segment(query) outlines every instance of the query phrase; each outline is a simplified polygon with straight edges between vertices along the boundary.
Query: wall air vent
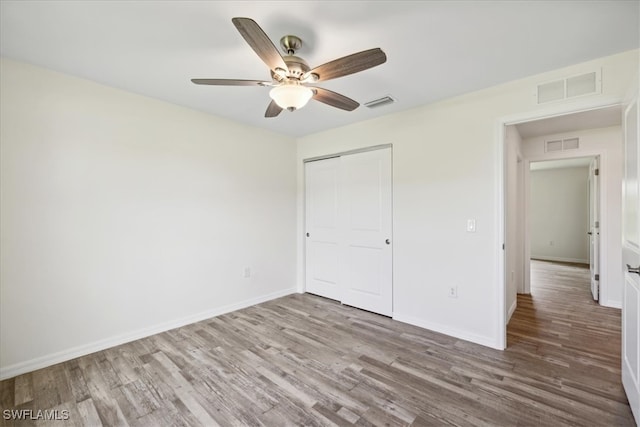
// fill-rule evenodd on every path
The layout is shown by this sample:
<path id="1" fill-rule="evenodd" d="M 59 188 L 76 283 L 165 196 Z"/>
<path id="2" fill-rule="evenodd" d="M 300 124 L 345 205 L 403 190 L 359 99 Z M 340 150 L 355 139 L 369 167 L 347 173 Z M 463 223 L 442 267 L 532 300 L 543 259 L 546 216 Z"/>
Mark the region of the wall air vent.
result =
<path id="1" fill-rule="evenodd" d="M 562 140 L 553 140 L 551 141 L 546 141 L 545 144 L 545 152 L 549 152 L 562 151 Z"/>
<path id="2" fill-rule="evenodd" d="M 565 139 L 563 141 L 563 150 L 574 149 L 578 149 L 579 147 L 579 138 L 575 137 L 577 138 L 573 138 Z"/>
<path id="3" fill-rule="evenodd" d="M 545 152 L 552 152 L 568 150 L 577 149 L 579 148 L 579 138 L 575 137 L 576 138 L 570 138 L 559 140 L 551 140 L 545 141 Z"/>
<path id="4" fill-rule="evenodd" d="M 540 104 L 564 99 L 565 95 L 564 80 L 557 80 L 559 81 L 550 82 L 538 85 L 537 90 L 537 100 L 539 105 Z"/>
<path id="5" fill-rule="evenodd" d="M 369 108 L 374 108 L 393 103 L 397 102 L 396 101 L 396 99 L 388 95 L 387 96 L 364 103 L 364 107 L 365 106 Z"/>
<path id="6" fill-rule="evenodd" d="M 566 79 L 566 88 L 567 98 L 598 93 L 599 91 L 598 85 L 599 79 L 596 72 L 593 72 L 571 77 Z"/>
<path id="7" fill-rule="evenodd" d="M 569 99 L 582 96 L 597 94 L 601 93 L 601 73 L 600 70 L 571 76 L 553 81 L 542 83 L 537 85 L 534 96 L 536 97 L 537 104 L 542 104 L 557 101 Z"/>

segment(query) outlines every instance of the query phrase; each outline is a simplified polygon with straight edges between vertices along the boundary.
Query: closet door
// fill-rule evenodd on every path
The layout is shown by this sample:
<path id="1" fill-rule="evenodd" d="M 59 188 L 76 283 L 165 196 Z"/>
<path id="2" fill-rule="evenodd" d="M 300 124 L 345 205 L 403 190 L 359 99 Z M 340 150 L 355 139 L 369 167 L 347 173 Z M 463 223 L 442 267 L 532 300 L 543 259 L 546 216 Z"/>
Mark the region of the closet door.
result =
<path id="1" fill-rule="evenodd" d="M 340 278 L 342 286 L 342 303 L 388 316 L 392 316 L 392 260 L 391 229 L 392 225 L 391 148 L 386 148 L 342 157 L 341 215 L 343 234 L 341 249 Z"/>
<path id="2" fill-rule="evenodd" d="M 339 216 L 339 199 L 338 194 L 340 182 L 340 158 L 328 159 L 305 163 L 305 212 L 306 218 L 305 273 L 306 291 L 315 294 L 332 299 L 341 300 L 341 294 L 338 282 L 339 272 L 339 259 L 341 234 Z"/>
<path id="3" fill-rule="evenodd" d="M 391 148 L 346 155 L 336 158 L 305 163 L 306 259 L 306 292 L 338 300 L 346 304 L 388 316 L 392 316 L 392 266 L 391 215 L 392 211 L 391 186 Z"/>

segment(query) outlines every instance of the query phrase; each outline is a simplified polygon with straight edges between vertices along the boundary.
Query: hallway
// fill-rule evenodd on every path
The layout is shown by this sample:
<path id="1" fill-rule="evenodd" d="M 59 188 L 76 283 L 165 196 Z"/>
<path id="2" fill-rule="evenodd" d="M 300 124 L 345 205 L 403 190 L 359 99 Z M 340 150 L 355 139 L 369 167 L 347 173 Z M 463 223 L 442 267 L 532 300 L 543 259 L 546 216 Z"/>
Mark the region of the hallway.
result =
<path id="1" fill-rule="evenodd" d="M 531 295 L 518 294 L 518 306 L 508 326 L 508 352 L 513 355 L 518 354 L 527 359 L 536 358 L 540 363 L 536 372 L 526 374 L 537 380 L 551 384 L 558 403 L 566 398 L 620 416 L 621 426 L 628 419 L 628 425 L 634 425 L 629 407 L 622 388 L 620 367 L 621 335 L 621 310 L 600 306 L 591 299 L 588 267 L 581 265 L 531 260 Z M 553 405 L 551 396 L 543 401 L 549 405 Z M 600 424 L 594 419 L 594 425 Z"/>

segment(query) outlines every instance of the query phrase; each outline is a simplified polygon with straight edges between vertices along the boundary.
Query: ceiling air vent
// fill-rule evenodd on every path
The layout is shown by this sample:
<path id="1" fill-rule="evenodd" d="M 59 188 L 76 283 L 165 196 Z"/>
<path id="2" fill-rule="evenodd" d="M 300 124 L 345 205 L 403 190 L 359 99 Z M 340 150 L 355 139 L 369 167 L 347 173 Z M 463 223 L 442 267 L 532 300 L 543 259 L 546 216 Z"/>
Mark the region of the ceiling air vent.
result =
<path id="1" fill-rule="evenodd" d="M 601 73 L 600 70 L 578 75 L 570 76 L 566 78 L 539 84 L 536 87 L 535 93 L 537 104 L 541 104 L 568 99 L 581 96 L 597 94 L 601 93 Z"/>
<path id="2" fill-rule="evenodd" d="M 365 106 L 369 108 L 374 108 L 393 103 L 397 102 L 395 101 L 397 100 L 392 97 L 387 95 L 387 96 L 364 103 L 364 107 Z"/>

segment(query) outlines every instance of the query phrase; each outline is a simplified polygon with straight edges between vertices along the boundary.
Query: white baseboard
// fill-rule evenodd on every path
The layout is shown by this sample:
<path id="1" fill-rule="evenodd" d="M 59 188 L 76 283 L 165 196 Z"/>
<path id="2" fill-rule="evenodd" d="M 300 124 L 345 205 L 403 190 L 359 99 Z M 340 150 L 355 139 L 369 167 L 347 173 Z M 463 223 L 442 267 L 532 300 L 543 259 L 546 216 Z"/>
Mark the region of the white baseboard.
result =
<path id="1" fill-rule="evenodd" d="M 448 326 L 427 321 L 410 316 L 394 313 L 392 319 L 402 322 L 440 333 L 460 339 L 482 345 L 488 347 L 500 350 L 504 349 L 503 347 L 499 346 L 495 338 L 471 333 L 453 328 Z"/>
<path id="2" fill-rule="evenodd" d="M 532 254 L 531 258 L 532 260 L 553 261 L 558 262 L 573 263 L 586 264 L 588 265 L 590 263 L 588 259 L 583 259 L 565 258 L 561 257 L 541 256 L 537 256 L 539 255 L 533 256 Z"/>
<path id="3" fill-rule="evenodd" d="M 298 292 L 297 288 L 293 287 L 221 307 L 216 308 L 178 319 L 128 333 L 100 340 L 36 358 L 15 364 L 0 368 L 0 380 L 6 379 L 29 372 L 109 348 L 160 333 L 183 326 L 194 323 L 281 297 Z"/>
<path id="4" fill-rule="evenodd" d="M 507 324 L 508 324 L 511 318 L 517 307 L 517 296 L 516 298 L 511 306 L 508 311 L 507 318 Z"/>
<path id="5" fill-rule="evenodd" d="M 603 306 L 613 308 L 622 309 L 622 303 L 621 301 L 609 300 L 603 303 L 599 303 Z"/>

